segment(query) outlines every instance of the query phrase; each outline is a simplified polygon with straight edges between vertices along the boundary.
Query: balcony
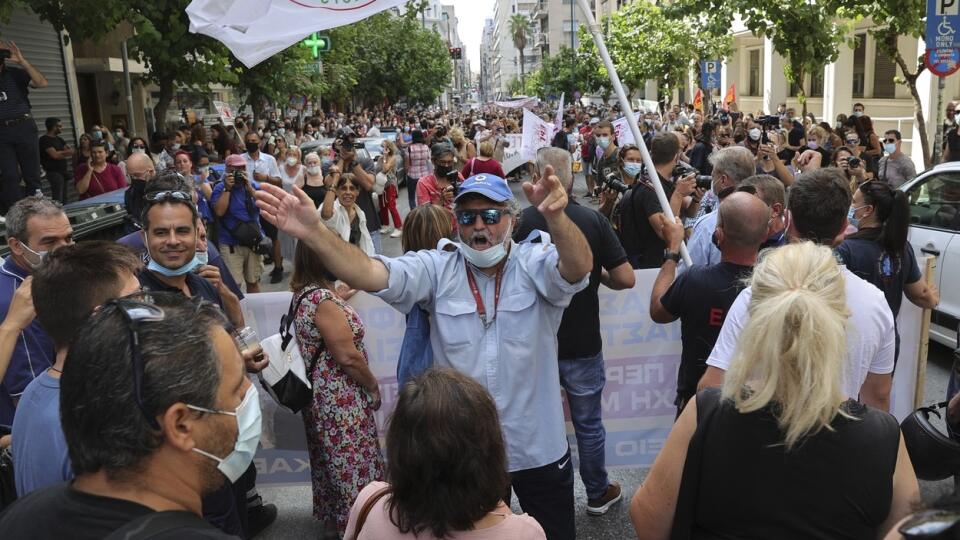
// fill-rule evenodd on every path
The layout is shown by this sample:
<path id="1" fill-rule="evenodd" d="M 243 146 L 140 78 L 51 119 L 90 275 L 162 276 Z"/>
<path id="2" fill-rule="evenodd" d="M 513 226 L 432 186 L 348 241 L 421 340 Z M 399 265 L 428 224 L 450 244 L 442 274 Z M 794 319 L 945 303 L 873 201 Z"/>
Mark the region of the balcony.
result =
<path id="1" fill-rule="evenodd" d="M 549 39 L 547 34 L 543 33 L 534 36 L 532 47 L 534 49 L 538 49 L 549 50 Z"/>
<path id="2" fill-rule="evenodd" d="M 531 19 L 535 20 L 545 18 L 548 16 L 548 0 L 538 0 L 534 5 L 531 11 L 530 15 Z"/>

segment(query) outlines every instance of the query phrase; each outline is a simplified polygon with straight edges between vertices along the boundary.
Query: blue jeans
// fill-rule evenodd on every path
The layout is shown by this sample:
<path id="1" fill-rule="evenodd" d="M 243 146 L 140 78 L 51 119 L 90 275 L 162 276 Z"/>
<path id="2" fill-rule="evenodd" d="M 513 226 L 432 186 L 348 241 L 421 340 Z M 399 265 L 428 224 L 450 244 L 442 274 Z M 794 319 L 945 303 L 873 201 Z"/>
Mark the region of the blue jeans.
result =
<path id="1" fill-rule="evenodd" d="M 419 179 L 409 176 L 407 176 L 406 188 L 408 197 L 409 209 L 412 210 L 417 206 L 416 201 L 416 190 Z"/>
<path id="2" fill-rule="evenodd" d="M 382 254 L 381 241 L 381 234 L 378 229 L 377 231 L 369 231 L 374 248 L 376 254 Z"/>
<path id="3" fill-rule="evenodd" d="M 565 390 L 577 441 L 580 473 L 589 499 L 598 499 L 606 493 L 609 483 L 605 465 L 605 431 L 601 415 L 601 397 L 605 382 L 604 360 L 602 352 L 592 357 L 559 360 L 560 383 Z"/>

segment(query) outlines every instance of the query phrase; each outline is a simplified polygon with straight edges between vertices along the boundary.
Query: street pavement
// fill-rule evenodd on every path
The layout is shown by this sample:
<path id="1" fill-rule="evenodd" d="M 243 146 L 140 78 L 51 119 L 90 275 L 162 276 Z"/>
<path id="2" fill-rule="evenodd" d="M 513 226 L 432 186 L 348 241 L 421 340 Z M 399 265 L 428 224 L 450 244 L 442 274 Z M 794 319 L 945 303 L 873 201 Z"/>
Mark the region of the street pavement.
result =
<path id="1" fill-rule="evenodd" d="M 595 517 L 586 515 L 586 493 L 578 473 L 575 474 L 575 490 L 577 538 L 581 540 L 605 540 L 635 538 L 635 534 L 628 515 L 629 501 L 646 476 L 648 468 L 623 467 L 609 469 L 610 479 L 620 483 L 623 490 L 623 501 L 614 507 L 604 516 Z M 260 492 L 266 502 L 276 504 L 279 510 L 278 520 L 257 537 L 266 540 L 278 540 L 296 538 L 318 538 L 323 530 L 322 525 L 312 517 L 312 489 L 305 485 L 275 487 L 259 487 Z M 943 400 L 952 363 L 952 351 L 931 341 L 925 387 L 925 402 L 930 403 Z M 952 480 L 937 482 L 921 482 L 921 491 L 925 501 L 931 501 L 950 492 L 953 485 Z M 285 261 L 284 281 L 279 284 L 270 284 L 268 273 L 264 274 L 262 288 L 264 292 L 289 290 L 289 279 L 292 270 L 291 261 Z M 384 234 L 382 241 L 382 252 L 388 256 L 397 256 L 402 253 L 400 239 L 393 239 Z M 401 188 L 398 203 L 401 215 L 405 216 L 409 208 L 405 189 Z M 575 183 L 574 194 L 582 197 L 587 191 L 582 175 L 578 174 Z M 529 206 L 520 188 L 521 183 L 517 182 L 510 185 L 523 206 Z M 589 200 L 577 198 L 583 204 L 596 209 L 596 204 Z M 512 505 L 513 510 L 518 513 L 522 511 L 514 498 Z"/>

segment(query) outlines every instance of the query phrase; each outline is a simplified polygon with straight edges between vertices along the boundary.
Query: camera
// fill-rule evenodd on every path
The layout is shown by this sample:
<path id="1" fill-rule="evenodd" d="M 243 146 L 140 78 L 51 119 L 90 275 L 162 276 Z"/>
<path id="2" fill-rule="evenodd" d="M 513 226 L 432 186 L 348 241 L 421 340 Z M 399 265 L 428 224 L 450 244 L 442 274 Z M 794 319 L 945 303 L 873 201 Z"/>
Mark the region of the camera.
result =
<path id="1" fill-rule="evenodd" d="M 11 58 L 12 54 L 10 50 L 8 49 L 0 49 L 0 60 L 5 59 Z"/>
<path id="2" fill-rule="evenodd" d="M 451 184 L 453 195 L 455 198 L 459 192 L 459 174 L 457 170 L 452 170 L 447 172 L 445 176 L 446 180 Z"/>
<path id="3" fill-rule="evenodd" d="M 626 185 L 620 178 L 618 173 L 614 172 L 607 175 L 604 179 L 602 189 L 610 189 L 622 194 L 629 190 L 630 186 Z"/>
<path id="4" fill-rule="evenodd" d="M 764 115 L 757 118 L 756 121 L 757 123 L 766 128 L 775 128 L 779 127 L 781 120 L 779 116 L 775 115 Z"/>
<path id="5" fill-rule="evenodd" d="M 862 162 L 860 158 L 854 157 L 852 156 L 847 158 L 847 162 L 849 167 L 851 168 L 855 168 L 860 167 Z"/>
<path id="6" fill-rule="evenodd" d="M 684 176 L 691 174 L 696 174 L 696 187 L 704 189 L 710 189 L 712 185 L 712 176 L 708 175 L 700 175 L 698 170 L 690 165 L 682 161 L 679 161 L 672 171 L 671 175 L 675 181 L 676 180 Z"/>
<path id="7" fill-rule="evenodd" d="M 246 181 L 246 177 L 244 172 L 240 170 L 235 170 L 233 173 L 233 179 L 236 184 L 241 184 L 245 182 Z"/>

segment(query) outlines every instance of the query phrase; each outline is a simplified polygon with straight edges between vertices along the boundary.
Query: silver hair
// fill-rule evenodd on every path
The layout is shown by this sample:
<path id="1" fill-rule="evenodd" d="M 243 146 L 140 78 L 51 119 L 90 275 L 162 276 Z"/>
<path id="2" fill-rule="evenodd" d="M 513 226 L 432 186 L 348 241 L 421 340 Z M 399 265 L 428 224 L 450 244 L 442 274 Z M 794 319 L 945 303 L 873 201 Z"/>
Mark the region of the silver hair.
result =
<path id="1" fill-rule="evenodd" d="M 27 242 L 28 238 L 27 228 L 29 219 L 35 216 L 51 217 L 63 213 L 62 205 L 57 201 L 41 196 L 31 196 L 20 200 L 12 206 L 6 215 L 6 226 L 8 238 L 16 238 L 22 242 Z"/>
<path id="2" fill-rule="evenodd" d="M 545 170 L 547 165 L 553 166 L 555 172 L 565 190 L 569 193 L 572 191 L 573 183 L 574 179 L 572 171 L 572 157 L 569 151 L 560 148 L 552 147 L 545 147 L 537 151 L 535 165 L 539 174 Z"/>
<path id="3" fill-rule="evenodd" d="M 747 148 L 740 146 L 732 146 L 713 152 L 709 157 L 709 161 L 713 168 L 715 173 L 721 173 L 727 175 L 734 185 L 739 186 L 742 181 L 747 178 L 756 174 L 756 164 L 754 156 Z"/>

